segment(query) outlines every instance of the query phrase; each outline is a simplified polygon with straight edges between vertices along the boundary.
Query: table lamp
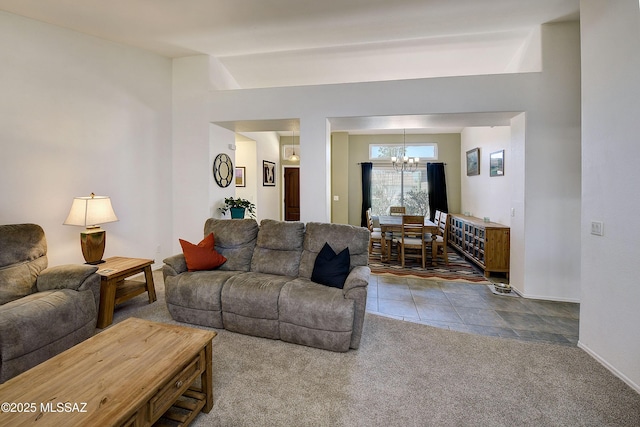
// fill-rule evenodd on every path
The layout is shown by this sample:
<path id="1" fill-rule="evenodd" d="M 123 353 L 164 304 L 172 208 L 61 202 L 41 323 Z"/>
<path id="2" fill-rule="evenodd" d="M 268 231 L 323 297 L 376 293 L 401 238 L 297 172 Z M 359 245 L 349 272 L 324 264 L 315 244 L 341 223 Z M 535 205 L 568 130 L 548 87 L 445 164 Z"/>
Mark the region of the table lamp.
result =
<path id="1" fill-rule="evenodd" d="M 68 225 L 83 226 L 87 229 L 81 233 L 81 246 L 83 255 L 87 264 L 96 265 L 104 262 L 102 258 L 105 249 L 106 235 L 106 231 L 100 228 L 99 224 L 118 221 L 111 204 L 110 198 L 106 196 L 97 196 L 93 193 L 88 197 L 75 197 L 72 204 L 69 214 L 63 224 Z"/>

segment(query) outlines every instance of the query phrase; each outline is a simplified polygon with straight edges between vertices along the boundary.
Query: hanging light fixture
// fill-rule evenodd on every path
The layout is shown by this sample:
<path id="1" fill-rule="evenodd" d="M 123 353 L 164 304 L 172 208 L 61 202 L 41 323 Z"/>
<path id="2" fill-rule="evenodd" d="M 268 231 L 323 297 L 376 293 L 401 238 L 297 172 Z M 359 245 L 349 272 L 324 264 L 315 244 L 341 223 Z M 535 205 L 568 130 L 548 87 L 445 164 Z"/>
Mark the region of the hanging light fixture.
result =
<path id="1" fill-rule="evenodd" d="M 413 158 L 409 158 L 406 154 L 406 131 L 407 130 L 403 129 L 403 156 L 400 158 L 393 156 L 391 158 L 392 164 L 394 169 L 399 172 L 413 172 L 417 170 L 419 159 L 418 157 Z"/>
<path id="2" fill-rule="evenodd" d="M 291 138 L 292 153 L 289 157 L 288 160 L 294 162 L 296 162 L 300 160 L 299 156 L 295 154 L 294 136 L 294 132 L 292 129 L 292 140 Z"/>

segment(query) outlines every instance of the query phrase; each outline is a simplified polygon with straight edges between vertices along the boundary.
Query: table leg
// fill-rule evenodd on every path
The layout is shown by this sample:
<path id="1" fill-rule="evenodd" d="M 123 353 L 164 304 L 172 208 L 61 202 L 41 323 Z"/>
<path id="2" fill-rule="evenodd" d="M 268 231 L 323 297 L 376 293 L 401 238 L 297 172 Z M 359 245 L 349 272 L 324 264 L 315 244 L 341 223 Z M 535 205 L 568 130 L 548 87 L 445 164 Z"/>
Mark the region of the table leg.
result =
<path id="1" fill-rule="evenodd" d="M 385 232 L 383 229 L 381 232 L 381 261 L 388 261 L 388 258 L 386 250 L 386 243 Z"/>
<path id="2" fill-rule="evenodd" d="M 202 410 L 204 413 L 209 413 L 213 406 L 212 376 L 212 344 L 210 340 L 205 347 L 205 370 L 201 377 L 201 385 L 202 391 L 206 396 L 206 401 L 205 405 Z"/>
<path id="3" fill-rule="evenodd" d="M 113 321 L 113 316 L 115 305 L 116 286 L 117 284 L 115 280 L 107 280 L 101 282 L 100 295 L 100 300 L 97 323 L 97 327 L 102 329 L 110 325 Z"/>
<path id="4" fill-rule="evenodd" d="M 146 289 L 148 293 L 149 304 L 150 303 L 152 303 L 157 300 L 154 284 L 153 276 L 151 268 L 151 266 L 148 266 L 144 268 L 144 269 L 146 285 Z"/>

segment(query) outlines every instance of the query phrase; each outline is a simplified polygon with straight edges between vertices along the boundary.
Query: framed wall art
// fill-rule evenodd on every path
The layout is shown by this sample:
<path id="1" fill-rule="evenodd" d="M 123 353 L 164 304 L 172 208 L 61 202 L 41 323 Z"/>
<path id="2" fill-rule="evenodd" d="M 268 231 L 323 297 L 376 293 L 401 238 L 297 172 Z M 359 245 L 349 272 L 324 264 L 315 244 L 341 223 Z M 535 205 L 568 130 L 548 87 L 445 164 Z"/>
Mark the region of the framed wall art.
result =
<path id="1" fill-rule="evenodd" d="M 276 186 L 275 163 L 273 162 L 263 160 L 263 186 Z"/>
<path id="2" fill-rule="evenodd" d="M 479 175 L 480 173 L 479 148 L 475 148 L 466 152 L 466 160 L 467 176 Z"/>
<path id="3" fill-rule="evenodd" d="M 236 187 L 244 187 L 246 186 L 245 182 L 245 178 L 246 168 L 241 166 L 239 166 L 235 168 L 235 183 Z"/>
<path id="4" fill-rule="evenodd" d="M 490 177 L 499 176 L 504 176 L 504 150 L 500 150 L 490 154 Z"/>

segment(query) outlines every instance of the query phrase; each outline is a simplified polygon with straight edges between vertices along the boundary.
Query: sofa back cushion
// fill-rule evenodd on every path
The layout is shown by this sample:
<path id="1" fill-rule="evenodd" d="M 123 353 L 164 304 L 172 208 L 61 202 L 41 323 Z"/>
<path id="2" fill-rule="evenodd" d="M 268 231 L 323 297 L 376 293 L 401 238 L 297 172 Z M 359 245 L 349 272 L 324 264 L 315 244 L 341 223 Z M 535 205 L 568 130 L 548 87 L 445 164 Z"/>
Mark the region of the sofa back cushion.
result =
<path id="1" fill-rule="evenodd" d="M 204 228 L 204 237 L 213 232 L 215 243 L 215 250 L 225 257 L 227 261 L 219 267 L 219 270 L 228 271 L 249 271 L 258 233 L 258 223 L 253 219 L 217 219 L 211 218 L 206 221 Z"/>
<path id="2" fill-rule="evenodd" d="M 270 274 L 274 274 L 297 277 L 303 245 L 305 228 L 303 223 L 299 222 L 288 222 L 266 219 L 261 221 L 256 247 L 253 256 L 251 264 L 251 271 Z"/>
<path id="3" fill-rule="evenodd" d="M 47 248 L 44 230 L 36 224 L 13 224 L 11 225 L 0 225 L 0 305 L 23 297 L 32 293 L 36 292 L 36 280 L 39 273 L 47 267 L 47 259 L 46 254 Z"/>
<path id="4" fill-rule="evenodd" d="M 300 263 L 299 272 L 299 277 L 311 278 L 316 258 L 318 254 L 327 242 L 336 253 L 340 253 L 343 250 L 348 247 L 350 255 L 350 270 L 357 266 L 364 266 L 368 265 L 368 254 L 369 232 L 366 228 L 349 225 L 311 222 L 306 225 L 305 236 L 303 250 Z"/>

